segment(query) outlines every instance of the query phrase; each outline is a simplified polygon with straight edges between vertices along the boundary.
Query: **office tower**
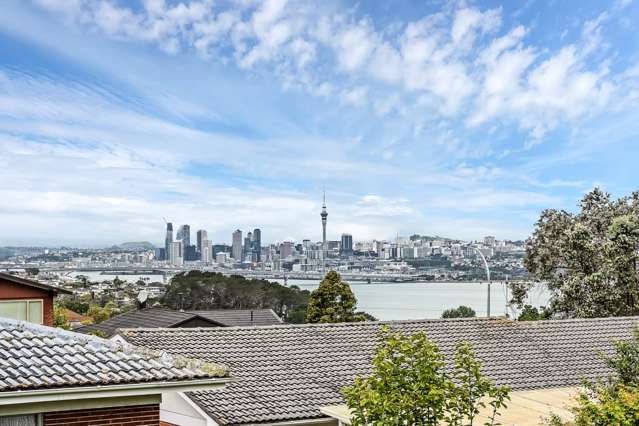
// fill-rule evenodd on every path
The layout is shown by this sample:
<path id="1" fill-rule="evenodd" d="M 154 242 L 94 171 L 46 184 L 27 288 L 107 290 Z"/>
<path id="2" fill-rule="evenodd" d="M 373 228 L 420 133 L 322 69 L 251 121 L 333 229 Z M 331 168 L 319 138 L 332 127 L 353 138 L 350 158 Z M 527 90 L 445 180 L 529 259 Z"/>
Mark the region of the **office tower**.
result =
<path id="1" fill-rule="evenodd" d="M 293 255 L 294 246 L 294 242 L 286 241 L 281 243 L 279 248 L 280 252 L 280 260 L 284 260 Z"/>
<path id="2" fill-rule="evenodd" d="M 209 240 L 205 239 L 201 241 L 200 261 L 207 263 L 211 263 L 213 258 L 213 248 L 212 244 Z"/>
<path id="3" fill-rule="evenodd" d="M 176 236 L 176 240 L 178 240 L 182 241 L 183 247 L 186 247 L 190 245 L 190 225 L 186 224 L 181 226 L 180 227 L 177 232 Z"/>
<path id="4" fill-rule="evenodd" d="M 180 266 L 184 263 L 183 250 L 183 246 L 182 241 L 178 240 L 170 243 L 169 248 L 169 262 L 171 265 Z"/>
<path id="5" fill-rule="evenodd" d="M 165 245 L 164 260 L 169 260 L 170 246 L 170 245 L 173 241 L 173 227 L 171 222 L 167 222 L 166 226 L 166 230 Z"/>
<path id="6" fill-rule="evenodd" d="M 261 231 L 259 228 L 255 228 L 253 232 L 252 241 L 253 253 L 254 261 L 259 262 L 261 261 Z"/>
<path id="7" fill-rule="evenodd" d="M 243 252 L 243 260 L 248 259 L 246 258 L 251 259 L 252 255 L 252 245 L 251 247 L 252 241 L 252 233 L 249 231 L 244 239 Z"/>
<path id="8" fill-rule="evenodd" d="M 350 234 L 342 234 L 341 239 L 340 254 L 344 256 L 349 256 L 353 254 L 353 242 L 352 235 Z"/>
<path id="9" fill-rule="evenodd" d="M 232 257 L 237 261 L 242 261 L 242 231 L 238 229 L 232 234 Z"/>
<path id="10" fill-rule="evenodd" d="M 198 256 L 200 260 L 203 260 L 202 257 L 203 250 L 204 246 L 203 241 L 208 241 L 208 237 L 207 232 L 206 230 L 198 230 L 196 234 L 196 239 Z"/>

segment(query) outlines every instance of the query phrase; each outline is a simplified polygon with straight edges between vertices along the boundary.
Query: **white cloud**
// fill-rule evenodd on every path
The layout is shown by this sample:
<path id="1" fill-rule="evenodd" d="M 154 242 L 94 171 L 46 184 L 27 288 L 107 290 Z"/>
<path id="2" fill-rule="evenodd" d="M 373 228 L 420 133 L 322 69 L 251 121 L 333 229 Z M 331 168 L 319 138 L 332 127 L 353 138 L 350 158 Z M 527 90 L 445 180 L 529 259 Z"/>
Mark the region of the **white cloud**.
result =
<path id="1" fill-rule="evenodd" d="M 402 96 L 404 109 L 414 108 L 423 114 L 426 106 L 430 114 L 460 118 L 473 126 L 493 121 L 503 124 L 513 123 L 528 133 L 532 141 L 539 142 L 547 132 L 564 123 L 598 113 L 606 105 L 614 86 L 614 78 L 604 66 L 588 63 L 587 55 L 605 50 L 604 27 L 610 16 L 610 11 L 584 23 L 580 42 L 553 50 L 546 50 L 526 42 L 525 38 L 530 30 L 520 24 L 502 31 L 502 8 L 482 9 L 466 6 L 453 6 L 402 24 L 394 23 L 386 28 L 376 28 L 370 17 L 358 17 L 355 11 L 338 10 L 327 5 L 321 7 L 301 1 L 271 0 L 260 2 L 233 2 L 228 6 L 205 0 L 169 5 L 164 1 L 145 1 L 142 9 L 137 11 L 108 0 L 63 2 L 38 0 L 42 7 L 75 16 L 76 21 L 93 26 L 114 37 L 153 42 L 170 54 L 192 49 L 210 60 L 235 61 L 239 67 L 254 69 L 261 67 L 277 76 L 285 88 L 302 89 L 323 97 L 339 92 L 343 104 L 355 107 L 378 106 L 388 95 L 388 90 L 378 90 L 377 83 L 393 89 L 398 96 L 407 93 L 417 98 L 416 107 L 406 103 L 410 98 Z M 363 90 L 353 91 L 354 86 L 367 87 L 365 99 Z"/>

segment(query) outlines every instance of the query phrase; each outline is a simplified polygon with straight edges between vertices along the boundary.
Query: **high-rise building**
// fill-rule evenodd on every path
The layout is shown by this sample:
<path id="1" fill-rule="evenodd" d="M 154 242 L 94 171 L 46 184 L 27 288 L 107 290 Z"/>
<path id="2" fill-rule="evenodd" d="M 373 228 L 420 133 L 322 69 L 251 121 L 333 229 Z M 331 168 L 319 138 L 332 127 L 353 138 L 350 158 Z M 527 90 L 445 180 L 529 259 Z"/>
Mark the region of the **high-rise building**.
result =
<path id="1" fill-rule="evenodd" d="M 203 260 L 202 256 L 203 250 L 205 246 L 202 241 L 208 241 L 208 237 L 207 232 L 206 230 L 198 230 L 196 234 L 196 239 L 198 256 L 200 260 Z"/>
<path id="2" fill-rule="evenodd" d="M 213 258 L 213 248 L 212 244 L 209 240 L 205 239 L 201 242 L 200 260 L 203 262 L 207 263 L 211 263 Z"/>
<path id="3" fill-rule="evenodd" d="M 284 260 L 288 258 L 293 255 L 294 247 L 294 243 L 289 241 L 286 241 L 281 243 L 279 248 L 280 252 L 280 259 Z"/>
<path id="4" fill-rule="evenodd" d="M 252 240 L 253 254 L 253 261 L 258 262 L 262 261 L 261 260 L 261 231 L 259 228 L 255 228 L 253 232 Z"/>
<path id="5" fill-rule="evenodd" d="M 179 266 L 183 265 L 184 259 L 183 250 L 183 246 L 182 241 L 178 240 L 170 243 L 169 248 L 168 260 L 171 265 Z"/>
<path id="6" fill-rule="evenodd" d="M 243 252 L 243 257 L 242 255 L 243 260 L 252 258 L 252 232 L 249 231 L 244 239 Z"/>
<path id="7" fill-rule="evenodd" d="M 167 222 L 166 227 L 165 245 L 164 260 L 169 260 L 170 246 L 170 245 L 173 241 L 173 227 L 171 222 Z"/>
<path id="8" fill-rule="evenodd" d="M 237 261 L 242 261 L 242 231 L 238 229 L 232 234 L 232 257 Z"/>
<path id="9" fill-rule="evenodd" d="M 183 247 L 186 247 L 190 245 L 190 225 L 186 224 L 182 225 L 178 229 L 176 236 L 176 240 L 178 240 L 182 241 Z"/>
<path id="10" fill-rule="evenodd" d="M 341 238 L 340 253 L 343 256 L 349 256 L 353 254 L 353 239 L 351 234 L 342 234 Z"/>

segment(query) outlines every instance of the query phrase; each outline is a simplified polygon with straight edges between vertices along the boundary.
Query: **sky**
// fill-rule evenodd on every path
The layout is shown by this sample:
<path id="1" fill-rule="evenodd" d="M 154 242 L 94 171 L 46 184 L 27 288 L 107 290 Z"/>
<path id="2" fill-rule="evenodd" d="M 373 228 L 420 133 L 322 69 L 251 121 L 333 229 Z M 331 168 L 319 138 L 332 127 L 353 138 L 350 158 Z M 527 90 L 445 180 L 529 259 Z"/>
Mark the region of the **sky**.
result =
<path id="1" fill-rule="evenodd" d="M 207 231 L 214 243 L 230 242 L 232 230 L 261 228 L 264 242 L 321 238 L 321 193 L 326 190 L 329 240 L 350 232 L 355 240 L 386 239 L 418 233 L 471 240 L 494 234 L 498 239 L 526 239 L 545 208 L 575 210 L 582 195 L 597 185 L 618 198 L 639 188 L 639 1 L 436 1 L 158 0 L 3 0 L 0 21 L 0 245 L 96 246 L 145 240 L 160 244 L 164 236 L 164 219 Z"/>

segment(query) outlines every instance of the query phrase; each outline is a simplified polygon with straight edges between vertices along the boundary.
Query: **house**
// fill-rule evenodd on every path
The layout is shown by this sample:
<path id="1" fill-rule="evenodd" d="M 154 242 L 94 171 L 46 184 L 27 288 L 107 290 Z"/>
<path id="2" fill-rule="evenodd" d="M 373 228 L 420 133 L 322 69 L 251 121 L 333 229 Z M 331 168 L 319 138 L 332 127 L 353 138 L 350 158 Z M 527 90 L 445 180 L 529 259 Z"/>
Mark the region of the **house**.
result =
<path id="1" fill-rule="evenodd" d="M 176 392 L 219 389 L 229 380 L 226 368 L 209 362 L 197 361 L 156 351 L 130 349 L 100 338 L 0 317 L 0 426 L 60 426 L 64 425 L 119 426 L 129 425 L 152 426 L 175 424 L 187 426 L 190 422 L 174 423 L 175 417 L 171 413 L 161 414 L 160 407 L 162 400 L 172 398 Z"/>
<path id="2" fill-rule="evenodd" d="M 393 330 L 407 334 L 424 331 L 450 360 L 457 344 L 465 340 L 472 345 L 482 365 L 482 372 L 499 385 L 508 385 L 520 401 L 532 396 L 520 392 L 536 392 L 537 405 L 533 421 L 538 422 L 540 412 L 551 410 L 551 405 L 540 402 L 570 394 L 585 379 L 593 380 L 602 378 L 612 373 L 597 352 L 612 353 L 614 340 L 631 339 L 633 328 L 639 325 L 639 317 L 593 319 L 553 320 L 534 322 L 519 322 L 497 318 L 483 319 L 427 320 L 325 324 L 288 325 L 257 327 L 170 329 L 138 329 L 120 330 L 116 340 L 136 345 L 223 363 L 229 367 L 235 381 L 218 392 L 199 392 L 186 396 L 200 408 L 205 416 L 202 425 L 314 425 L 331 426 L 339 424 L 340 409 L 344 403 L 340 392 L 343 387 L 351 384 L 356 376 L 369 374 L 372 357 L 376 348 L 380 327 L 385 324 Z M 179 412 L 181 407 L 177 403 L 171 408 Z"/>
<path id="3" fill-rule="evenodd" d="M 66 308 L 62 308 L 60 311 L 62 315 L 66 318 L 70 325 L 72 329 L 76 329 L 80 327 L 84 324 L 92 321 L 92 318 L 88 316 L 80 314 L 70 309 Z"/>
<path id="4" fill-rule="evenodd" d="M 5 273 L 0 273 L 0 317 L 9 318 L 40 324 L 51 326 L 53 325 L 53 309 L 54 299 L 57 294 L 73 294 L 70 291 L 33 280 L 20 277 Z"/>
<path id="5" fill-rule="evenodd" d="M 144 328 L 151 327 L 174 328 L 199 327 L 225 327 L 255 325 L 271 325 L 282 324 L 282 320 L 270 309 L 242 310 L 227 309 L 188 311 L 178 311 L 163 307 L 151 307 L 118 315 L 100 323 L 79 327 L 75 331 L 88 334 L 93 334 L 97 333 L 104 337 L 110 337 L 120 328 Z"/>

